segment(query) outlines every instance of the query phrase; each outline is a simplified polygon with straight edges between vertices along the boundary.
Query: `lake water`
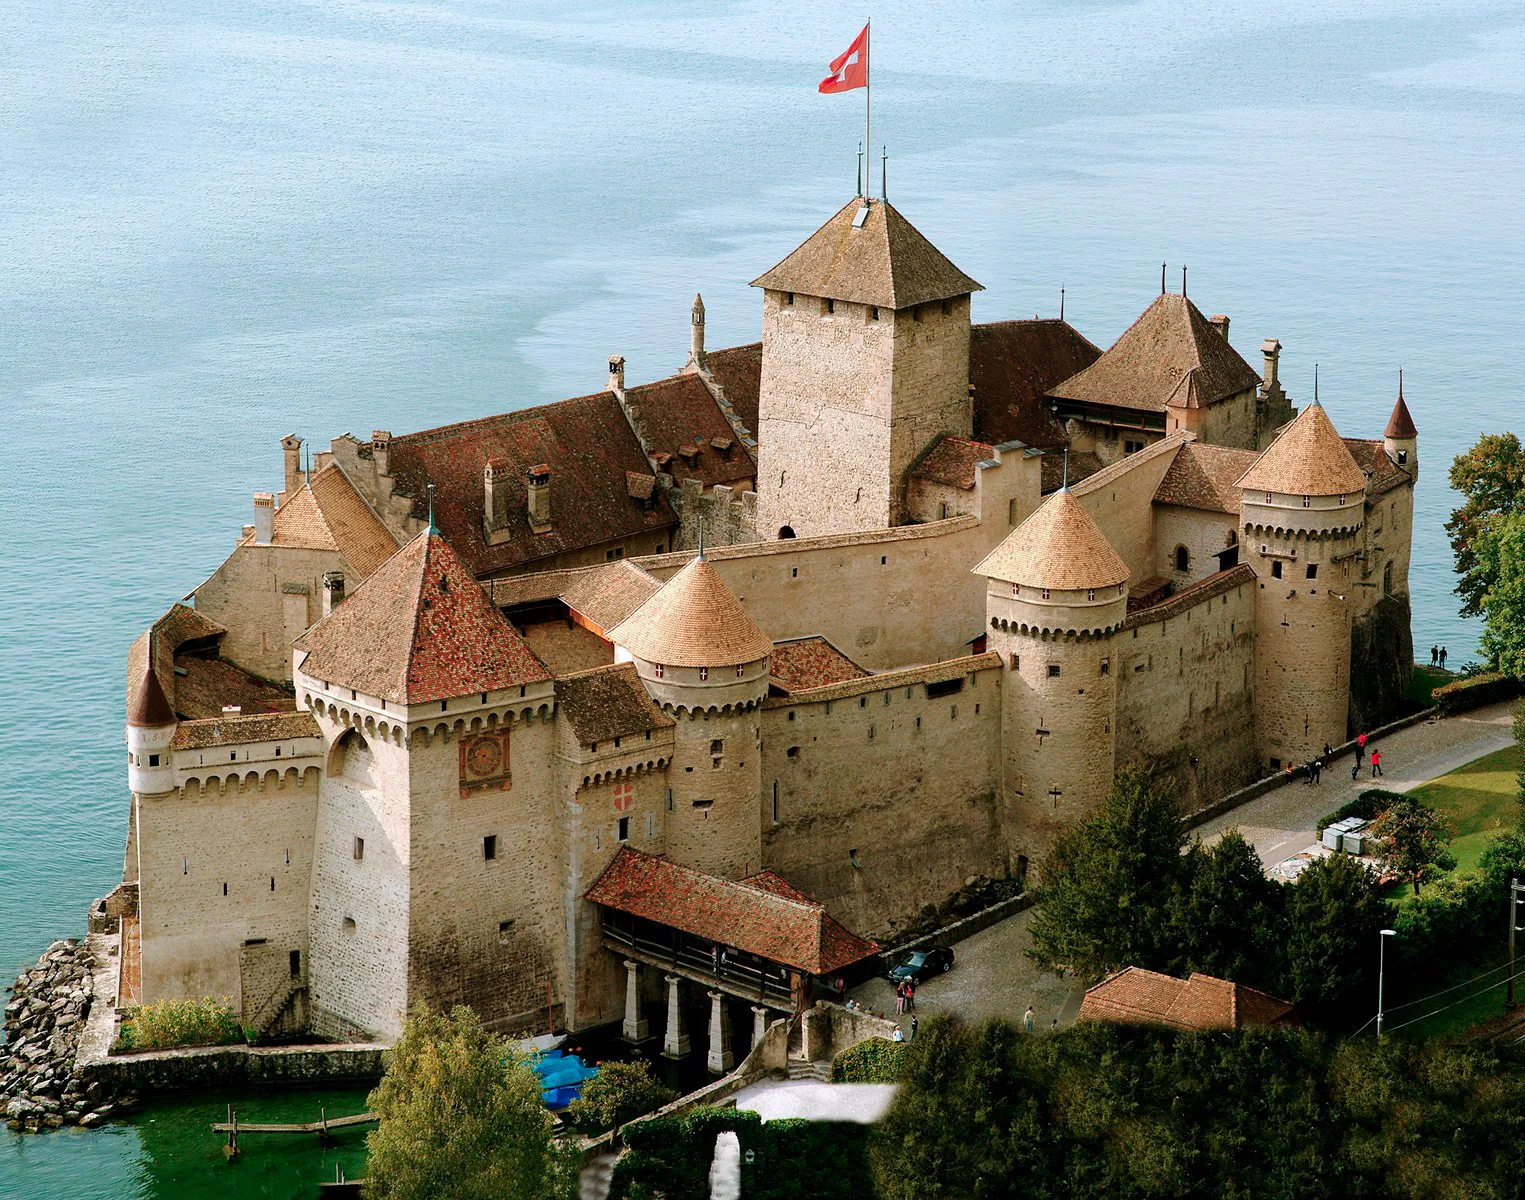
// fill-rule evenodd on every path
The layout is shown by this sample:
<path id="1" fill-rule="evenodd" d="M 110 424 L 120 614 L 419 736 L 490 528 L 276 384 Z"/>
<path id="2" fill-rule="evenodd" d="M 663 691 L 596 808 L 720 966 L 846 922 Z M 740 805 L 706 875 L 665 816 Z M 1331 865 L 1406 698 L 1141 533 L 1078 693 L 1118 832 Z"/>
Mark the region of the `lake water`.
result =
<path id="1" fill-rule="evenodd" d="M 0 560 L 7 601 L 0 642 L 0 967 L 10 976 L 56 936 L 78 932 L 86 905 L 119 876 L 126 806 L 121 725 L 124 649 L 148 622 L 215 568 L 250 515 L 250 493 L 279 485 L 279 436 L 416 429 L 598 389 L 608 353 L 626 354 L 632 382 L 670 373 L 685 357 L 691 294 L 704 292 L 712 346 L 756 339 L 760 298 L 746 285 L 851 195 L 862 112 L 858 94 L 818 97 L 814 84 L 860 26 L 863 6 L 486 0 L 9 0 L 0 55 Z M 1482 431 L 1508 427 L 1518 410 L 1525 203 L 1525 18 L 1517 1 L 1313 0 L 1236 4 L 1218 0 L 1032 0 L 1019 6 L 922 3 L 876 5 L 874 133 L 888 144 L 891 199 L 987 290 L 975 299 L 976 320 L 1055 313 L 1062 285 L 1070 320 L 1108 345 L 1154 296 L 1161 261 L 1190 264 L 1190 293 L 1206 311 L 1231 314 L 1234 341 L 1253 365 L 1263 336 L 1282 339 L 1285 383 L 1302 404 L 1320 361 L 1323 399 L 1343 433 L 1380 436 L 1401 364 L 1422 442 L 1414 585 L 1416 643 L 1447 642 L 1455 663 L 1471 654 L 1477 628 L 1456 618 L 1444 532 L 1446 463 Z M 132 1125 L 23 1141 L 0 1131 L 0 1197 L 165 1196 L 283 1195 L 334 1170 L 317 1149 L 299 1150 L 284 1183 L 262 1180 L 254 1159 L 223 1167 L 201 1103 L 151 1112 Z"/>

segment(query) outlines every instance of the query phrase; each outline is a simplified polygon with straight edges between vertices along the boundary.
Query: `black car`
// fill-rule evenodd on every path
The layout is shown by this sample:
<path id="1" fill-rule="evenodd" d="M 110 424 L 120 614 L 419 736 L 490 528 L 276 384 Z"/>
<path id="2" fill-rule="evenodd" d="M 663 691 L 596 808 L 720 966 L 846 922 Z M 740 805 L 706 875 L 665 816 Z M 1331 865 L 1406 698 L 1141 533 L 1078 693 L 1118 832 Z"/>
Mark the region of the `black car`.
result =
<path id="1" fill-rule="evenodd" d="M 951 948 L 938 947 L 907 952 L 899 956 L 891 966 L 888 972 L 889 979 L 897 984 L 909 980 L 919 984 L 934 975 L 948 971 L 953 965 L 954 956 Z"/>

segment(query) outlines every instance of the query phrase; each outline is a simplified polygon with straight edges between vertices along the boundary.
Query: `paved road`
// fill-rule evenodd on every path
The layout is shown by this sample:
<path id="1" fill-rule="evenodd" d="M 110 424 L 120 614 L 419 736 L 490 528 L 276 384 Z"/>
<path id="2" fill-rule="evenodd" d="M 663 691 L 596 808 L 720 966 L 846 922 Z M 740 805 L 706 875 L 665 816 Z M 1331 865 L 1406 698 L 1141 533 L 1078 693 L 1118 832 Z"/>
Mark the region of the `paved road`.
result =
<path id="1" fill-rule="evenodd" d="M 1057 1016 L 1062 1026 L 1072 1021 L 1084 993 L 1069 981 L 1038 970 L 1023 953 L 1032 944 L 1028 932 L 1035 911 L 1030 908 L 955 945 L 955 967 L 919 988 L 916 1000 L 918 1014 L 952 1012 L 971 1022 L 996 1017 L 1019 1022 L 1029 1003 L 1034 1007 L 1037 1028 L 1046 1030 Z M 1368 768 L 1357 785 L 1350 782 L 1348 755 L 1343 768 L 1326 771 L 1321 786 L 1310 787 L 1298 781 L 1275 790 L 1193 830 L 1203 841 L 1213 841 L 1227 828 L 1238 828 L 1255 847 L 1268 868 L 1314 843 L 1317 820 L 1372 785 Z M 1507 702 L 1441 721 L 1419 724 L 1378 741 L 1388 774 L 1381 785 L 1402 792 L 1512 743 L 1512 703 Z M 888 980 L 874 979 L 854 990 L 851 996 L 872 1010 L 894 1018 L 895 997 Z M 909 1016 L 900 1019 L 909 1033 Z"/>
<path id="2" fill-rule="evenodd" d="M 1316 843 L 1317 820 L 1374 785 L 1369 768 L 1363 770 L 1359 781 L 1352 783 L 1349 770 L 1353 755 L 1347 754 L 1323 773 L 1321 785 L 1312 787 L 1299 780 L 1268 793 L 1198 827 L 1192 832 L 1209 844 L 1230 828 L 1237 828 L 1255 848 L 1268 868 Z M 1385 775 L 1375 786 L 1402 793 L 1482 756 L 1512 744 L 1512 702 L 1505 702 L 1453 717 L 1415 725 L 1368 744 L 1381 750 Z"/>

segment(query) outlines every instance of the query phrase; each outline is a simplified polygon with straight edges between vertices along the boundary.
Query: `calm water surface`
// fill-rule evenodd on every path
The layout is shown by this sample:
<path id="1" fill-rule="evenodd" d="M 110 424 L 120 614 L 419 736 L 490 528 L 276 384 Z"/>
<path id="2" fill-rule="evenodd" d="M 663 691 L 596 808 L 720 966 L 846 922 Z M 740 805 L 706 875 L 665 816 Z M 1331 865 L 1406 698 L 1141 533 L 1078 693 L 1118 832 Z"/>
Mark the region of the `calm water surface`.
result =
<path id="1" fill-rule="evenodd" d="M 409 430 L 573 395 L 601 387 L 608 353 L 624 353 L 634 381 L 671 372 L 686 353 L 688 301 L 702 289 L 715 346 L 758 337 L 759 297 L 745 286 L 850 195 L 861 111 L 857 96 L 817 97 L 813 84 L 862 22 L 861 5 L 781 10 L 763 3 L 392 2 L 347 0 L 10 0 L 0 50 L 0 576 L 7 588 L 0 648 L 0 969 L 10 975 L 56 936 L 78 931 L 86 904 L 119 875 L 126 811 L 121 742 L 123 651 L 149 621 L 214 569 L 249 516 L 250 494 L 278 484 L 280 435 Z M 1020 5 L 877 4 L 875 132 L 889 143 L 891 196 L 953 259 L 983 283 L 976 320 L 1053 313 L 1065 286 L 1069 318 L 1106 346 L 1152 298 L 1161 261 L 1190 264 L 1191 294 L 1206 311 L 1231 314 L 1234 340 L 1253 365 L 1263 336 L 1284 341 L 1284 381 L 1302 403 L 1319 360 L 1326 404 L 1344 433 L 1380 436 L 1400 364 L 1423 440 L 1415 573 L 1415 641 L 1470 655 L 1477 630 L 1456 618 L 1444 533 L 1444 464 L 1482 431 L 1511 425 L 1518 410 L 1525 177 L 1524 17 L 1518 3 L 1286 0 L 1278 5 L 1182 0 L 1034 0 Z M 221 1110 L 219 1098 L 154 1110 L 130 1125 L 23 1141 L 0 1131 L 0 1198 L 304 1196 L 334 1165 L 312 1146 L 268 1147 L 227 1168 L 204 1125 Z M 244 1097 L 243 1108 L 303 1115 L 314 1098 Z"/>

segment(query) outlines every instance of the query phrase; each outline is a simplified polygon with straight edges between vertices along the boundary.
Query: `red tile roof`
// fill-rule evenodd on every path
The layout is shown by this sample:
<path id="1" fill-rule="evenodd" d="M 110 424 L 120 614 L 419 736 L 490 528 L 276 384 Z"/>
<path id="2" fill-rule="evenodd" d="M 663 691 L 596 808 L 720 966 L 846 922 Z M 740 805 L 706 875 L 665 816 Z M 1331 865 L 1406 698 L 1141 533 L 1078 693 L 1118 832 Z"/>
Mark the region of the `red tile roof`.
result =
<path id="1" fill-rule="evenodd" d="M 773 648 L 771 642 L 706 559 L 697 557 L 664 584 L 643 604 L 609 633 L 609 640 L 648 662 L 681 667 L 715 667 L 747 664 L 767 657 Z"/>
<path id="2" fill-rule="evenodd" d="M 285 500 L 275 514 L 271 545 L 335 551 L 362 579 L 397 552 L 396 540 L 356 490 L 337 464 L 329 464 Z M 253 544 L 252 534 L 243 544 Z"/>
<path id="3" fill-rule="evenodd" d="M 1347 445 L 1342 441 L 1323 407 L 1316 402 L 1305 407 L 1293 421 L 1282 428 L 1273 441 L 1238 482 L 1239 488 L 1294 495 L 1301 494 L 1327 496 L 1358 493 L 1365 488 L 1365 476 L 1352 457 Z"/>
<path id="4" fill-rule="evenodd" d="M 769 871 L 737 882 L 714 876 L 623 846 L 584 897 L 589 901 L 760 956 L 812 975 L 828 975 L 877 952 L 877 945 L 850 932 L 815 903 Z"/>
<path id="5" fill-rule="evenodd" d="M 564 676 L 556 682 L 558 713 L 568 721 L 578 741 L 584 744 L 672 727 L 675 722 L 662 713 L 641 684 L 633 663 L 626 662 L 596 668 Z"/>
<path id="6" fill-rule="evenodd" d="M 928 482 L 970 490 L 975 486 L 977 464 L 993 457 L 995 449 L 990 444 L 946 434 L 938 439 L 912 468 L 911 476 Z"/>
<path id="7" fill-rule="evenodd" d="M 1063 445 L 1068 439 L 1045 405 L 1046 392 L 1092 365 L 1102 351 L 1066 322 L 1055 319 L 1033 319 L 974 325 L 971 329 L 969 381 L 973 389 L 974 435 L 987 443 L 998 444 L 1015 440 L 1038 449 Z"/>
<path id="8" fill-rule="evenodd" d="M 1380 496 L 1400 485 L 1412 482 L 1412 476 L 1407 469 L 1395 463 L 1388 455 L 1383 440 L 1343 438 L 1343 442 L 1358 466 L 1367 477 L 1366 490 L 1368 498 Z"/>
<path id="9" fill-rule="evenodd" d="M 762 351 L 762 342 L 756 342 L 705 353 L 705 367 L 721 388 L 726 401 L 749 432 L 755 439 L 758 423 Z"/>
<path id="10" fill-rule="evenodd" d="M 770 686 L 783 694 L 867 677 L 870 673 L 852 661 L 823 636 L 815 635 L 774 643 L 769 661 Z"/>
<path id="11" fill-rule="evenodd" d="M 654 495 L 649 511 L 630 492 L 628 473 L 651 475 L 651 467 L 612 393 L 601 393 L 396 437 L 391 441 L 390 466 L 396 492 L 413 498 L 413 517 L 427 518 L 427 483 L 435 483 L 435 523 L 475 575 L 485 575 L 566 551 L 650 533 L 653 549 L 677 520 L 664 495 Z M 508 517 L 505 540 L 489 545 L 484 532 L 484 467 L 491 458 L 507 465 Z M 528 522 L 526 474 L 537 463 L 550 466 L 551 531 L 535 535 Z"/>
<path id="12" fill-rule="evenodd" d="M 141 673 L 140 682 L 128 705 L 127 724 L 132 727 L 149 728 L 166 726 L 175 723 L 176 719 L 156 672 L 146 666 Z"/>
<path id="13" fill-rule="evenodd" d="M 637 420 L 649 451 L 675 455 L 668 467 L 676 480 L 699 478 L 707 488 L 716 484 L 732 484 L 756 478 L 756 466 L 747 448 L 737 442 L 735 431 L 722 413 L 711 391 L 697 374 L 681 374 L 626 390 L 626 403 Z"/>
<path id="14" fill-rule="evenodd" d="M 1237 482 L 1255 462 L 1257 452 L 1193 442 L 1180 446 L 1153 497 L 1155 502 L 1238 515 L 1242 509 L 1242 492 Z"/>
<path id="15" fill-rule="evenodd" d="M 1266 994 L 1226 980 L 1195 973 L 1185 980 L 1135 967 L 1127 967 L 1087 990 L 1077 1019 L 1129 1024 L 1155 1024 L 1186 1030 L 1226 1030 L 1257 1026 L 1294 1026 L 1300 1023 L 1292 1005 Z"/>
<path id="16" fill-rule="evenodd" d="M 297 640 L 296 647 L 309 653 L 300 668 L 307 676 L 354 689 L 395 703 L 414 704 L 548 680 L 550 676 L 441 535 L 424 532 L 375 572 L 335 610 Z"/>
<path id="17" fill-rule="evenodd" d="M 1401 378 L 1400 374 L 1399 394 L 1384 433 L 1384 437 L 1403 440 L 1417 438 L 1417 430 L 1403 396 Z"/>
<path id="18" fill-rule="evenodd" d="M 1069 489 L 1062 489 L 1049 497 L 972 570 L 975 574 L 1031 587 L 1071 590 L 1111 587 L 1126 582 L 1130 571 L 1086 509 Z"/>
<path id="19" fill-rule="evenodd" d="M 274 714 L 245 714 L 187 721 L 178 726 L 172 745 L 173 750 L 187 750 L 304 738 L 321 738 L 321 730 L 311 713 L 294 711 Z"/>

